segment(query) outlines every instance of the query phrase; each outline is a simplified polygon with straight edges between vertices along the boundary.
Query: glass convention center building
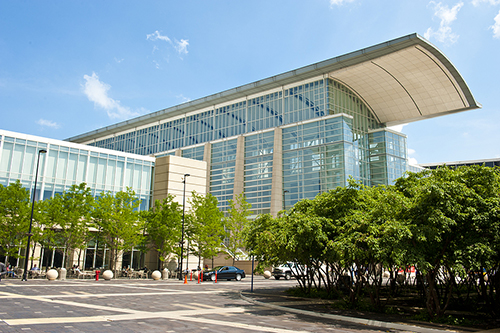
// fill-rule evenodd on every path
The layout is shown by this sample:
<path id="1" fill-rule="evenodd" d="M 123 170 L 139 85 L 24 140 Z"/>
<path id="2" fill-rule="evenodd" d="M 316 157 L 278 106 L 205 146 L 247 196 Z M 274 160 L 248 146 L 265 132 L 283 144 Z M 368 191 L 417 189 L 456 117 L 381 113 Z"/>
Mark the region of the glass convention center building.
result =
<path id="1" fill-rule="evenodd" d="M 206 191 L 217 197 L 221 211 L 228 209 L 228 200 L 243 192 L 252 206 L 253 214 L 275 213 L 284 208 L 289 208 L 298 201 L 345 184 L 349 176 L 367 185 L 390 184 L 412 167 L 408 166 L 406 136 L 387 127 L 473 109 L 480 107 L 459 72 L 443 53 L 425 39 L 415 33 L 370 47 L 165 109 L 70 138 L 70 142 L 122 152 L 157 157 L 173 155 L 207 162 Z"/>
<path id="2" fill-rule="evenodd" d="M 222 211 L 228 210 L 228 201 L 243 192 L 251 206 L 253 216 L 264 213 L 276 214 L 304 198 L 313 198 L 319 193 L 345 185 L 350 176 L 366 185 L 390 184 L 407 171 L 418 170 L 408 164 L 406 136 L 388 128 L 391 126 L 480 108 L 459 72 L 441 51 L 416 33 L 307 66 L 76 136 L 63 141 L 0 130 L 0 184 L 5 186 L 18 180 L 33 193 L 37 155 L 41 149 L 47 151 L 41 158 L 35 199 L 46 199 L 68 189 L 71 185 L 86 182 L 96 196 L 105 191 L 117 192 L 131 187 L 141 200 L 141 210 L 147 210 L 153 201 L 172 193 L 182 200 L 182 176 L 189 173 L 187 192 L 210 193 L 217 198 Z M 99 249 L 90 243 L 84 267 L 99 267 L 95 254 Z M 133 251 L 123 263 L 139 266 Z M 146 259 L 153 264 L 157 259 Z"/>
<path id="3" fill-rule="evenodd" d="M 460 73 L 441 51 L 415 33 L 360 50 L 132 119 L 76 136 L 63 141 L 0 130 L 0 184 L 6 186 L 18 178 L 27 189 L 33 190 L 36 158 L 40 149 L 48 150 L 41 159 L 36 198 L 45 199 L 62 192 L 74 184 L 87 182 L 95 196 L 104 191 L 117 192 L 131 186 L 142 201 L 141 209 L 148 209 L 153 198 L 161 199 L 156 185 L 162 182 L 157 175 L 162 164 L 160 159 L 170 155 L 202 161 L 206 164 L 203 177 L 198 177 L 198 186 L 217 197 L 221 211 L 227 209 L 229 200 L 243 192 L 252 206 L 253 214 L 269 213 L 274 214 L 304 198 L 313 198 L 319 193 L 345 185 L 349 176 L 367 185 L 390 184 L 413 166 L 408 165 L 406 135 L 387 128 L 394 125 L 480 108 Z M 180 178 L 183 172 L 178 165 L 176 172 Z"/>

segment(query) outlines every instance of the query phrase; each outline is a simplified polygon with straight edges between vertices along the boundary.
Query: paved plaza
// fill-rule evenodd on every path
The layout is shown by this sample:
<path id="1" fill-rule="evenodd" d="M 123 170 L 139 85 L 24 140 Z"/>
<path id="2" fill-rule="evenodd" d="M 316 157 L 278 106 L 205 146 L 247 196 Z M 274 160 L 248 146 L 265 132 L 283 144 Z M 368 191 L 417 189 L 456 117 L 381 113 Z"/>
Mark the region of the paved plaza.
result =
<path id="1" fill-rule="evenodd" d="M 366 325 L 362 323 L 340 321 L 306 314 L 309 312 L 290 312 L 279 306 L 272 307 L 248 297 L 252 279 L 247 278 L 239 282 L 232 281 L 206 282 L 199 284 L 195 281 L 191 281 L 187 284 L 177 280 L 162 281 L 121 279 L 108 281 L 80 280 L 50 281 L 42 279 L 26 281 L 3 279 L 0 285 L 0 332 L 22 332 L 26 331 L 41 332 L 288 332 L 329 332 L 414 331 Z M 296 281 L 266 280 L 259 276 L 254 282 L 255 295 L 260 290 L 272 295 L 273 288 L 283 289 L 294 286 Z"/>

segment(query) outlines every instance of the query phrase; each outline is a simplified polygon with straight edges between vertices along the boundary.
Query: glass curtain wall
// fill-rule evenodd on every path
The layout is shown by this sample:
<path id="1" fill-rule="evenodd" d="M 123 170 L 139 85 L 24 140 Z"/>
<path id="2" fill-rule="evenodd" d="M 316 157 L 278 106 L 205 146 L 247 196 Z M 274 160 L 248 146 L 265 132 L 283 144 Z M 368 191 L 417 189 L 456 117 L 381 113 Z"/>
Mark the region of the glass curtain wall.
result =
<path id="1" fill-rule="evenodd" d="M 0 157 L 0 184 L 7 186 L 17 180 L 21 180 L 22 186 L 30 190 L 31 195 L 34 183 L 34 176 L 39 149 L 47 150 L 47 143 L 37 142 L 9 136 L 4 136 L 0 135 L 0 145 L 2 149 Z M 41 155 L 39 169 L 43 170 L 47 159 Z M 35 195 L 36 200 L 40 200 L 41 187 L 37 185 L 37 192 Z M 42 182 L 43 178 L 39 176 L 38 181 Z"/>
<path id="2" fill-rule="evenodd" d="M 214 123 L 213 114 L 214 114 L 213 110 L 203 112 L 193 115 L 186 117 L 186 141 L 184 145 L 188 146 L 211 141 L 213 138 Z"/>
<path id="3" fill-rule="evenodd" d="M 237 139 L 231 139 L 229 140 L 213 143 L 211 149 L 210 183 L 210 193 L 216 197 L 218 201 L 218 206 L 221 211 L 227 211 L 229 207 L 229 203 L 228 201 L 233 199 L 236 155 L 237 149 Z"/>
<path id="4" fill-rule="evenodd" d="M 166 122 L 159 125 L 155 124 L 149 127 L 94 142 L 88 145 L 144 155 L 156 154 L 189 146 L 272 128 L 286 124 L 307 120 L 327 115 L 325 103 L 325 80 L 321 79 L 310 83 L 303 84 L 277 92 L 269 93 L 243 101 L 231 104 Z"/>
<path id="5" fill-rule="evenodd" d="M 371 185 L 378 185 L 393 184 L 394 180 L 404 175 L 408 167 L 407 164 L 407 154 L 406 137 L 401 134 L 397 134 L 389 131 L 381 130 L 382 131 L 373 132 L 369 134 L 370 150 L 370 158 L 371 180 Z"/>
<path id="6" fill-rule="evenodd" d="M 215 109 L 214 116 L 214 135 L 213 133 L 214 140 L 226 138 L 238 135 L 245 133 L 246 129 L 246 102 L 240 102 Z"/>
<path id="7" fill-rule="evenodd" d="M 283 124 L 282 107 L 282 91 L 250 99 L 248 102 L 248 125 L 247 132 L 253 132 L 271 128 L 279 126 Z"/>
<path id="8" fill-rule="evenodd" d="M 252 205 L 251 211 L 253 215 L 270 213 L 273 163 L 274 131 L 269 131 L 263 133 L 247 136 L 245 138 L 245 151 L 244 174 L 244 190 L 247 201 Z"/>
<path id="9" fill-rule="evenodd" d="M 353 175 L 357 179 L 361 180 L 365 185 L 370 185 L 369 145 L 368 140 L 368 131 L 383 127 L 360 98 L 348 88 L 339 82 L 329 79 L 328 82 L 328 102 L 330 114 L 347 114 L 353 117 L 352 125 L 353 141 L 353 150 L 351 153 L 354 159 L 353 171 Z"/>
<path id="10" fill-rule="evenodd" d="M 128 187 L 132 188 L 141 200 L 141 210 L 148 209 L 151 195 L 151 181 L 154 162 L 148 160 L 138 159 L 86 149 L 65 146 L 63 141 L 58 144 L 28 140 L 8 135 L 0 135 L 0 184 L 6 186 L 19 179 L 24 187 L 31 190 L 34 185 L 36 163 L 39 149 L 45 149 L 48 153 L 40 155 L 40 160 L 36 200 L 49 198 L 58 193 L 61 194 L 72 186 L 85 182 L 92 190 L 93 195 L 98 196 L 101 192 L 110 191 L 114 193 L 124 190 Z"/>
<path id="11" fill-rule="evenodd" d="M 285 90 L 284 105 L 284 124 L 288 124 L 315 118 L 327 115 L 325 111 L 325 101 L 324 80 L 319 80 L 314 82 L 296 86 Z"/>
<path id="12" fill-rule="evenodd" d="M 204 157 L 204 152 L 205 146 L 203 145 L 201 146 L 200 146 L 184 149 L 182 151 L 182 157 L 187 158 L 203 161 Z"/>
<path id="13" fill-rule="evenodd" d="M 338 186 L 344 186 L 348 175 L 353 175 L 355 162 L 353 151 L 352 132 L 352 118 L 340 115 L 326 119 L 290 127 L 284 128 L 282 132 L 283 156 L 283 190 L 288 191 L 285 197 L 285 207 L 289 207 L 298 201 L 305 198 L 312 199 L 319 193 L 332 189 Z"/>
<path id="14" fill-rule="evenodd" d="M 102 242 L 100 243 L 95 240 L 91 240 L 87 245 L 87 247 L 81 255 L 80 261 L 85 270 L 90 270 L 100 268 L 105 269 L 110 267 L 110 252 Z"/>

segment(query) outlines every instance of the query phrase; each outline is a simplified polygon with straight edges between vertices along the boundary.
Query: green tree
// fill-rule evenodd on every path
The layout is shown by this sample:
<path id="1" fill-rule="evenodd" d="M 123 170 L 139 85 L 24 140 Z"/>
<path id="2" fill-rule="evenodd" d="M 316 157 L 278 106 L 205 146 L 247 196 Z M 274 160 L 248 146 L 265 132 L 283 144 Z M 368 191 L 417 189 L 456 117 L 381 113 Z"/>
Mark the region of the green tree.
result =
<path id="1" fill-rule="evenodd" d="M 200 266 L 201 258 L 212 258 L 217 254 L 221 244 L 224 240 L 226 233 L 224 227 L 224 215 L 218 208 L 218 201 L 212 194 L 200 195 L 193 192 L 190 201 L 191 208 L 189 214 L 185 217 L 188 222 L 187 233 L 192 245 L 190 251 L 198 256 Z"/>
<path id="2" fill-rule="evenodd" d="M 405 239 L 409 239 L 409 231 L 399 219 L 403 200 L 403 196 L 389 187 L 367 187 L 350 179 L 347 187 L 334 190 L 324 194 L 315 200 L 318 212 L 325 212 L 324 207 L 339 207 L 342 214 L 329 210 L 333 215 L 327 214 L 336 219 L 336 225 L 333 233 L 329 235 L 330 242 L 327 251 L 329 255 L 326 260 L 331 263 L 337 263 L 345 270 L 349 271 L 351 277 L 355 277 L 354 281 L 346 286 L 350 292 L 349 302 L 353 307 L 363 293 L 368 292 L 373 305 L 378 308 L 382 308 L 380 290 L 382 286 L 383 267 L 395 270 L 406 265 L 404 243 Z M 345 272 L 338 272 L 340 276 Z"/>
<path id="3" fill-rule="evenodd" d="M 170 194 L 162 201 L 156 200 L 154 206 L 148 211 L 144 213 L 145 222 L 146 240 L 154 250 L 158 252 L 159 257 L 163 267 L 165 262 L 169 262 L 174 254 L 178 252 L 178 245 L 181 238 L 182 208 L 180 204 L 174 201 L 174 197 Z"/>
<path id="4" fill-rule="evenodd" d="M 60 197 L 59 200 L 52 197 L 38 202 L 39 208 L 34 212 L 35 219 L 38 223 L 34 225 L 33 238 L 33 244 L 39 243 L 44 248 L 52 250 L 57 246 L 61 246 L 58 236 L 59 226 L 59 218 L 58 214 L 62 207 Z M 44 265 L 42 261 L 41 266 Z M 46 265 L 49 266 L 50 262 Z M 34 254 L 34 251 L 30 252 Z"/>
<path id="5" fill-rule="evenodd" d="M 124 251 L 128 251 L 142 242 L 143 235 L 142 233 L 144 226 L 137 209 L 140 205 L 140 201 L 136 196 L 134 191 L 127 187 L 127 190 L 118 192 L 114 195 L 110 192 L 104 193 L 96 198 L 95 207 L 92 215 L 96 226 L 100 232 L 100 236 L 102 240 L 110 250 L 110 269 L 116 271 L 118 258 Z"/>
<path id="6" fill-rule="evenodd" d="M 249 222 L 248 217 L 250 213 L 251 205 L 246 200 L 246 196 L 242 193 L 236 196 L 235 200 L 229 200 L 229 204 L 230 208 L 225 219 L 226 220 L 225 224 L 227 231 L 228 239 L 226 251 L 233 259 L 233 266 L 235 261 L 237 254 L 245 245 L 244 234 L 244 230 Z"/>
<path id="7" fill-rule="evenodd" d="M 18 248 L 26 243 L 29 226 L 30 212 L 31 214 L 30 193 L 26 188 L 23 188 L 21 182 L 18 180 L 6 187 L 0 184 L 0 246 L 5 256 L 18 257 Z"/>
<path id="8" fill-rule="evenodd" d="M 82 252 L 86 247 L 88 242 L 92 236 L 89 230 L 91 214 L 94 200 L 91 194 L 91 189 L 84 183 L 77 185 L 72 185 L 70 189 L 47 200 L 48 205 L 46 213 L 49 224 L 55 232 L 55 242 L 61 245 L 64 249 L 62 266 L 66 267 L 66 256 L 75 250 L 79 250 L 79 259 Z"/>
<path id="9" fill-rule="evenodd" d="M 259 215 L 255 220 L 249 222 L 244 230 L 245 247 L 251 256 L 254 256 L 258 263 L 257 270 L 263 270 L 264 268 L 278 264 L 282 259 L 286 261 L 288 258 L 283 259 L 280 254 L 282 244 L 277 241 L 279 240 L 277 231 L 275 230 L 280 228 L 276 219 L 270 214 Z"/>
<path id="10" fill-rule="evenodd" d="M 498 267 L 498 242 L 497 238 L 499 227 L 498 207 L 500 202 L 500 185 L 498 169 L 476 166 L 453 169 L 445 167 L 410 175 L 406 178 L 397 179 L 396 186 L 412 202 L 405 217 L 409 222 L 409 227 L 412 234 L 410 250 L 411 259 L 424 276 L 426 284 L 426 305 L 429 316 L 442 316 L 449 305 L 457 276 L 466 279 L 469 271 L 479 272 L 494 266 Z"/>

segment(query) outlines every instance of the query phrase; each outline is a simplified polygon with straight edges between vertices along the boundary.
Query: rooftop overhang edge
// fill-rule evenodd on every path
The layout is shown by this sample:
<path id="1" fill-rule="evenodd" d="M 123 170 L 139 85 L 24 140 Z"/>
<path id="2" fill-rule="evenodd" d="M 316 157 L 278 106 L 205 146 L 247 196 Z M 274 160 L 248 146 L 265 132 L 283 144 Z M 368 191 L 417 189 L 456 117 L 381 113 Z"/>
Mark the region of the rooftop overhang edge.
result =
<path id="1" fill-rule="evenodd" d="M 415 46 L 420 46 L 432 55 L 452 77 L 456 83 L 465 101 L 463 107 L 450 110 L 440 111 L 430 114 L 421 115 L 417 117 L 409 116 L 404 119 L 381 121 L 389 126 L 440 116 L 447 114 L 480 108 L 480 104 L 476 102 L 465 81 L 455 67 L 442 52 L 429 42 L 417 34 L 411 34 L 343 55 L 270 77 L 188 102 L 114 124 L 67 139 L 69 141 L 81 143 L 90 141 L 104 136 L 134 128 L 170 117 L 181 115 L 204 108 L 225 103 L 240 98 L 308 79 L 352 68 Z M 376 108 L 371 111 L 377 114 Z"/>

